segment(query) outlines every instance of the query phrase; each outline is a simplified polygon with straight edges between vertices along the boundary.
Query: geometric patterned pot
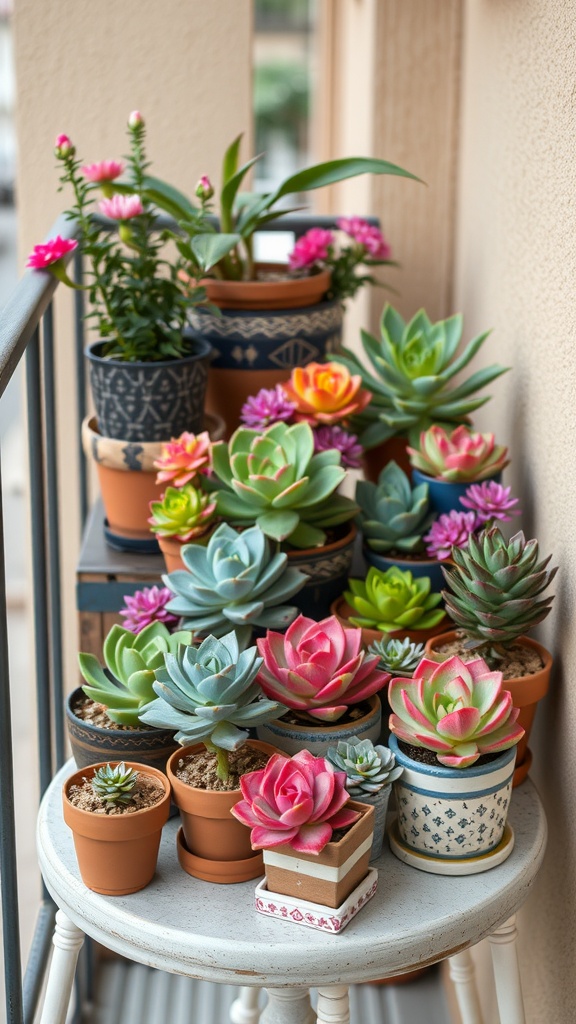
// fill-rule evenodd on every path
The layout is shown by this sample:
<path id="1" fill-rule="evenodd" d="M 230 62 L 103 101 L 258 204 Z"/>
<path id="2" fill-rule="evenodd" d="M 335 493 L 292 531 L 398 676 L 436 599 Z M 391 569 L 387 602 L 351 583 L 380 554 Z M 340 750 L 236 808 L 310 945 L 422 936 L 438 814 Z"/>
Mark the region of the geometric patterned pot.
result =
<path id="1" fill-rule="evenodd" d="M 300 549 L 290 549 L 288 553 L 288 565 L 308 575 L 308 580 L 302 589 L 291 601 L 301 613 L 318 621 L 329 615 L 332 602 L 341 595 L 351 571 L 357 530 L 353 523 L 347 523 L 338 528 L 345 534 L 338 539 L 318 548 Z"/>

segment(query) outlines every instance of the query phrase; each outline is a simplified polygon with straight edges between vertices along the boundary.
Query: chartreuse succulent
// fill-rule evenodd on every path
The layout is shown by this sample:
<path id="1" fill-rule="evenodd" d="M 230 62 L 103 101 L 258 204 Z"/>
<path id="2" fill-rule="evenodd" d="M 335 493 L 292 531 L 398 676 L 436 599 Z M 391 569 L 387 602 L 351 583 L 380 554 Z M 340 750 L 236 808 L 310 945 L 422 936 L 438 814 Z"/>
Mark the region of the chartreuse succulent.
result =
<path id="1" fill-rule="evenodd" d="M 360 799 L 364 796 L 377 793 L 385 786 L 389 785 L 402 774 L 403 768 L 395 764 L 394 753 L 384 746 L 373 744 L 371 740 L 352 736 L 349 741 L 339 741 L 336 747 L 328 747 L 326 758 L 335 770 L 346 772 L 346 787 L 351 797 Z"/>
<path id="2" fill-rule="evenodd" d="M 350 499 L 336 493 L 347 472 L 341 465 L 341 454 L 334 448 L 314 454 L 313 431 L 308 423 L 302 422 L 290 426 L 281 421 L 263 431 L 240 427 L 227 443 L 221 441 L 213 446 L 213 464 L 215 474 L 224 486 L 216 492 L 217 512 L 226 520 L 238 525 L 258 525 L 266 536 L 278 542 L 285 541 L 298 548 L 316 547 L 325 544 L 326 529 L 350 520 L 357 513 L 357 506 Z"/>
<path id="3" fill-rule="evenodd" d="M 376 640 L 369 647 L 369 652 L 380 659 L 380 668 L 394 676 L 412 677 L 414 671 L 424 654 L 424 644 L 412 643 L 408 637 L 402 640 L 393 638 Z"/>
<path id="4" fill-rule="evenodd" d="M 305 585 L 308 576 L 287 564 L 287 554 L 280 552 L 272 552 L 270 544 L 258 525 L 239 533 L 224 522 L 215 530 L 206 546 L 192 543 L 181 549 L 185 568 L 164 577 L 164 581 L 176 596 L 167 605 L 168 610 L 182 617 L 184 626 L 200 636 L 211 634 L 222 636 L 234 626 L 241 644 L 248 642 L 253 627 L 284 629 L 297 615 L 297 607 L 284 603 Z"/>
<path id="5" fill-rule="evenodd" d="M 377 484 L 366 481 L 358 481 L 356 488 L 356 501 L 360 508 L 357 521 L 367 545 L 376 552 L 396 551 L 400 553 L 414 553 L 423 550 L 423 536 L 432 524 L 435 515 L 429 509 L 428 484 L 424 482 L 413 488 L 408 477 L 394 461 L 390 461 L 381 472 Z"/>
<path id="6" fill-rule="evenodd" d="M 160 501 L 151 501 L 150 506 L 151 516 L 149 520 L 151 531 L 161 537 L 175 537 L 184 542 L 190 541 L 206 533 L 214 519 L 216 504 L 199 488 L 190 483 L 178 488 L 168 486 Z"/>
<path id="7" fill-rule="evenodd" d="M 138 777 L 138 772 L 128 767 L 122 762 L 113 767 L 110 762 L 96 770 L 91 781 L 92 789 L 105 804 L 107 809 L 130 803 Z"/>
<path id="8" fill-rule="evenodd" d="M 138 710 L 153 698 L 154 671 L 163 664 L 165 653 L 177 651 L 179 644 L 191 644 L 193 634 L 186 629 L 171 634 L 163 623 L 153 622 L 136 634 L 118 625 L 114 625 L 104 641 L 103 654 L 106 669 L 102 668 L 97 658 L 93 654 L 80 653 L 78 660 L 83 677 L 89 685 L 83 687 L 84 694 L 105 707 L 109 718 L 115 723 L 138 727 Z"/>
<path id="9" fill-rule="evenodd" d="M 241 747 L 249 737 L 247 729 L 281 716 L 287 709 L 279 703 L 265 698 L 255 678 L 262 662 L 255 646 L 240 652 L 235 632 L 231 631 L 220 639 L 209 635 L 198 648 L 181 646 L 176 653 L 166 655 L 164 668 L 158 668 L 153 686 L 156 697 L 140 715 L 140 720 L 149 725 L 177 730 L 175 738 L 182 745 L 201 742 L 217 756 L 219 777 L 226 779 L 229 773 L 228 753 Z"/>
<path id="10" fill-rule="evenodd" d="M 457 355 L 463 324 L 461 314 L 433 324 L 422 309 L 407 324 L 391 304 L 384 307 L 380 325 L 381 335 L 379 340 L 366 332 L 362 331 L 362 345 L 373 372 L 369 371 L 353 352 L 346 350 L 344 355 L 338 356 L 340 362 L 346 363 L 353 373 L 361 375 L 363 386 L 372 392 L 373 397 L 368 407 L 352 419 L 352 426 L 364 447 L 370 448 L 396 435 L 408 435 L 411 444 L 417 445 L 420 433 L 435 423 L 447 427 L 465 422 L 473 411 L 488 401 L 489 396 L 478 397 L 476 393 L 502 374 L 506 368 L 494 364 L 477 371 L 453 387 L 451 383 L 454 377 L 462 372 L 483 344 L 489 332 L 477 336 Z"/>
<path id="11" fill-rule="evenodd" d="M 354 612 L 349 621 L 358 626 L 389 632 L 413 628 L 420 630 L 433 628 L 440 623 L 446 613 L 437 607 L 441 600 L 440 593 L 431 593 L 431 582 L 429 577 L 414 577 L 410 571 L 403 571 L 393 566 L 385 572 L 371 566 L 365 580 L 349 579 L 349 590 L 344 593 L 345 600 Z"/>
<path id="12" fill-rule="evenodd" d="M 553 596 L 542 596 L 557 572 L 557 567 L 547 570 L 550 557 L 540 560 L 537 540 L 526 541 L 521 530 L 508 541 L 495 525 L 477 536 L 471 535 L 467 548 L 452 548 L 454 566 L 443 570 L 449 589 L 443 593 L 447 611 L 453 620 L 466 636 L 465 646 L 496 664 L 507 649 L 549 614 Z"/>
<path id="13" fill-rule="evenodd" d="M 465 662 L 455 655 L 441 664 L 425 658 L 421 661 L 411 680 L 400 678 L 391 680 L 388 691 L 388 700 L 393 712 L 389 719 L 390 730 L 400 739 L 411 745 L 434 751 L 439 762 L 449 768 L 465 768 L 475 763 L 481 755 L 508 750 L 524 736 L 524 729 L 516 723 L 520 711 L 513 707 L 511 693 L 503 688 L 502 672 L 494 671 L 480 658 Z"/>

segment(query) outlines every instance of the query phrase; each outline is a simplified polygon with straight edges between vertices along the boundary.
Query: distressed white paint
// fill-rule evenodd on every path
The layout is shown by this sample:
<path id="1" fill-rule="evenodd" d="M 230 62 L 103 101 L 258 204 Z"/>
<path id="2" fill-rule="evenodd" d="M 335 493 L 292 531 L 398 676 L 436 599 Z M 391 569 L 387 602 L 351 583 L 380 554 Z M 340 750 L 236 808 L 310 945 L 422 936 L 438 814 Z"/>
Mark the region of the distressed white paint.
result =
<path id="1" fill-rule="evenodd" d="M 350 1012 L 348 987 L 344 985 L 324 987 L 318 989 L 317 1018 L 317 1024 L 350 1024 Z"/>
<path id="2" fill-rule="evenodd" d="M 53 942 L 54 948 L 41 1019 L 41 1024 L 64 1024 L 69 1006 L 78 956 L 84 941 L 84 932 L 71 922 L 62 910 L 57 910 Z"/>
<path id="3" fill-rule="evenodd" d="M 315 1016 L 311 1007 L 308 989 L 268 989 L 268 1003 L 264 1010 L 260 1019 L 260 1024 L 315 1024 Z"/>
<path id="4" fill-rule="evenodd" d="M 513 915 L 489 936 L 489 940 L 491 947 L 497 995 L 501 1019 L 504 1024 L 525 1024 L 525 1015 L 518 961 L 516 942 L 518 932 L 515 925 L 515 915 Z"/>
<path id="5" fill-rule="evenodd" d="M 449 967 L 450 977 L 454 985 L 458 1006 L 462 1020 L 462 1024 L 484 1024 L 476 985 L 474 963 L 469 950 L 465 950 L 449 958 Z"/>

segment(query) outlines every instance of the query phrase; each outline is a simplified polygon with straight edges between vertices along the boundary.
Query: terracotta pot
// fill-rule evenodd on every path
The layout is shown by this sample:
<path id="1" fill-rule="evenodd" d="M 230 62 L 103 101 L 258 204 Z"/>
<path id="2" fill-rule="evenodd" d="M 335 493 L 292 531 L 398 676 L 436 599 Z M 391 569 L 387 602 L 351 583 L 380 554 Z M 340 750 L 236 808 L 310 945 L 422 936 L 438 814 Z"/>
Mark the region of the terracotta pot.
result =
<path id="1" fill-rule="evenodd" d="M 489 477 L 485 477 L 480 481 L 473 480 L 463 483 L 450 482 L 432 477 L 413 467 L 412 472 L 412 481 L 414 486 L 424 483 L 428 484 L 430 507 L 437 515 L 446 514 L 452 510 L 463 511 L 469 511 L 461 505 L 460 501 L 472 483 L 493 481 L 497 483 L 501 483 L 502 476 L 501 472 Z"/>
<path id="2" fill-rule="evenodd" d="M 263 850 L 268 889 L 282 895 L 293 896 L 328 907 L 337 908 L 343 903 L 368 872 L 374 828 L 374 807 L 357 801 L 350 801 L 347 806 L 360 812 L 361 817 L 338 842 L 329 842 L 318 855 L 296 852 L 287 846 Z"/>
<path id="3" fill-rule="evenodd" d="M 179 570 L 187 571 L 182 558 L 182 548 L 189 543 L 207 545 L 216 527 L 217 526 L 207 528 L 203 534 L 194 538 L 190 541 L 182 541 L 175 537 L 164 537 L 157 535 L 158 544 L 163 555 L 166 566 L 167 574 Z"/>
<path id="4" fill-rule="evenodd" d="M 522 645 L 538 652 L 543 663 L 542 670 L 532 675 L 512 678 L 504 681 L 504 687 L 511 693 L 514 706 L 520 709 L 518 721 L 525 731 L 525 735 L 517 746 L 517 757 L 514 778 L 514 786 L 519 785 L 527 776 L 532 756 L 527 747 L 538 701 L 544 698 L 548 690 L 553 659 L 549 651 L 540 644 L 528 637 L 524 636 L 517 641 Z M 446 643 L 450 643 L 457 639 L 457 631 L 449 631 L 436 636 L 426 644 L 426 653 L 440 660 L 436 649 Z M 475 656 L 470 652 L 470 657 Z"/>
<path id="5" fill-rule="evenodd" d="M 411 479 L 412 469 L 407 452 L 408 439 L 403 436 L 395 436 L 375 447 L 364 451 L 362 458 L 362 464 L 365 478 L 372 482 L 377 483 L 379 474 L 389 461 L 395 461 L 407 476 Z"/>
<path id="6" fill-rule="evenodd" d="M 166 771 L 171 784 L 173 800 L 179 808 L 183 834 L 178 841 L 178 854 L 181 865 L 189 874 L 204 880 L 226 883 L 245 881 L 263 874 L 262 858 L 260 853 L 252 851 L 250 843 L 250 831 L 230 814 L 230 809 L 242 798 L 241 789 L 221 792 L 196 788 L 181 781 L 175 774 L 176 763 L 182 758 L 205 750 L 205 746 L 201 743 L 178 749 L 168 760 Z M 271 755 L 281 752 L 271 745 L 250 739 L 247 745 Z"/>
<path id="7" fill-rule="evenodd" d="M 292 567 L 300 570 L 309 576 L 308 583 L 289 601 L 306 616 L 319 620 L 328 616 L 332 602 L 342 593 L 351 572 L 357 529 L 353 522 L 344 525 L 344 536 L 319 548 L 301 549 L 292 549 L 288 551 L 288 564 Z"/>
<path id="8" fill-rule="evenodd" d="M 315 274 L 297 278 L 281 277 L 277 280 L 266 280 L 236 281 L 207 278 L 202 281 L 210 301 L 221 309 L 252 310 L 288 309 L 298 307 L 306 307 L 320 302 L 330 286 L 331 270 L 325 270 Z M 256 273 L 288 274 L 288 264 L 268 263 L 256 263 Z"/>
<path id="9" fill-rule="evenodd" d="M 414 643 L 425 643 L 431 638 L 446 630 L 447 625 L 452 623 L 446 616 L 438 625 L 430 629 L 419 629 L 411 628 L 397 630 L 386 634 L 389 638 L 403 640 L 408 638 Z M 351 627 L 350 616 L 354 616 L 354 611 L 342 597 L 333 603 L 331 611 L 344 626 Z M 362 627 L 362 640 L 365 647 L 383 638 L 384 633 L 379 630 Z"/>
<path id="10" fill-rule="evenodd" d="M 273 744 L 283 752 L 291 756 L 301 750 L 306 749 L 316 756 L 324 756 L 330 746 L 336 746 L 339 741 L 350 740 L 354 735 L 362 739 L 370 739 L 374 743 L 378 742 L 381 728 L 382 709 L 379 696 L 375 694 L 366 701 L 370 708 L 365 715 L 348 724 L 342 724 L 338 722 L 330 723 L 291 724 L 282 719 L 273 720 L 257 727 L 257 734 L 260 739 Z"/>
<path id="11" fill-rule="evenodd" d="M 396 555 L 391 552 L 385 553 L 374 552 L 365 542 L 362 547 L 362 553 L 366 562 L 384 572 L 393 566 L 397 567 L 402 571 L 410 571 L 414 577 L 428 576 L 431 581 L 431 592 L 440 592 L 446 585 L 441 566 L 448 563 L 428 558 L 424 555 L 409 559 Z"/>
<path id="12" fill-rule="evenodd" d="M 63 785 L 63 819 L 73 832 L 75 848 L 82 880 L 89 889 L 105 895 L 126 895 L 143 889 L 152 879 L 155 872 L 162 828 L 169 816 L 170 788 L 166 776 L 161 772 L 137 762 L 125 762 L 128 767 L 155 777 L 161 782 L 164 792 L 162 799 L 154 805 L 129 814 L 109 815 L 92 813 L 74 806 L 68 799 L 68 793 L 72 785 L 81 783 L 84 777 L 91 779 L 97 769 L 107 763 L 102 762 L 76 772 Z"/>

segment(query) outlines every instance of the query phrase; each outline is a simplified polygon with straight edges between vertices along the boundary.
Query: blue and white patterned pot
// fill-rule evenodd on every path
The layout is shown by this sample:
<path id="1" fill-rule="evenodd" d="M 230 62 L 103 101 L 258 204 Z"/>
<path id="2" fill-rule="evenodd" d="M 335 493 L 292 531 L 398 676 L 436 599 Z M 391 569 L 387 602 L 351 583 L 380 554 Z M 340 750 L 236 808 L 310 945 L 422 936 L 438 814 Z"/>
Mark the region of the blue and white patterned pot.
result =
<path id="1" fill-rule="evenodd" d="M 368 701 L 370 708 L 368 713 L 354 722 L 346 724 L 335 723 L 293 725 L 278 719 L 257 727 L 257 735 L 259 739 L 275 746 L 290 756 L 305 748 L 316 756 L 325 756 L 329 747 L 336 746 L 341 741 L 348 741 L 354 736 L 363 739 L 370 739 L 374 743 L 378 742 L 381 725 L 381 704 L 378 695 L 373 695 Z"/>
<path id="2" fill-rule="evenodd" d="M 396 763 L 404 768 L 402 776 L 393 783 L 398 813 L 398 829 L 402 842 L 413 850 L 438 860 L 447 860 L 475 858 L 496 848 L 502 840 L 510 801 L 516 751 L 516 747 L 511 748 L 489 763 L 480 766 L 474 765 L 465 769 L 452 769 L 439 765 L 428 765 L 415 761 L 402 752 L 396 736 L 390 735 L 389 746 L 395 755 Z"/>
<path id="3" fill-rule="evenodd" d="M 478 481 L 469 481 L 465 483 L 454 483 L 432 477 L 413 467 L 412 472 L 412 487 L 425 483 L 429 486 L 429 496 L 430 508 L 438 515 L 449 513 L 453 509 L 460 511 L 469 511 L 460 502 L 460 498 L 465 496 L 466 491 L 471 484 Z M 502 472 L 477 482 L 485 482 L 494 481 L 501 484 Z"/>

